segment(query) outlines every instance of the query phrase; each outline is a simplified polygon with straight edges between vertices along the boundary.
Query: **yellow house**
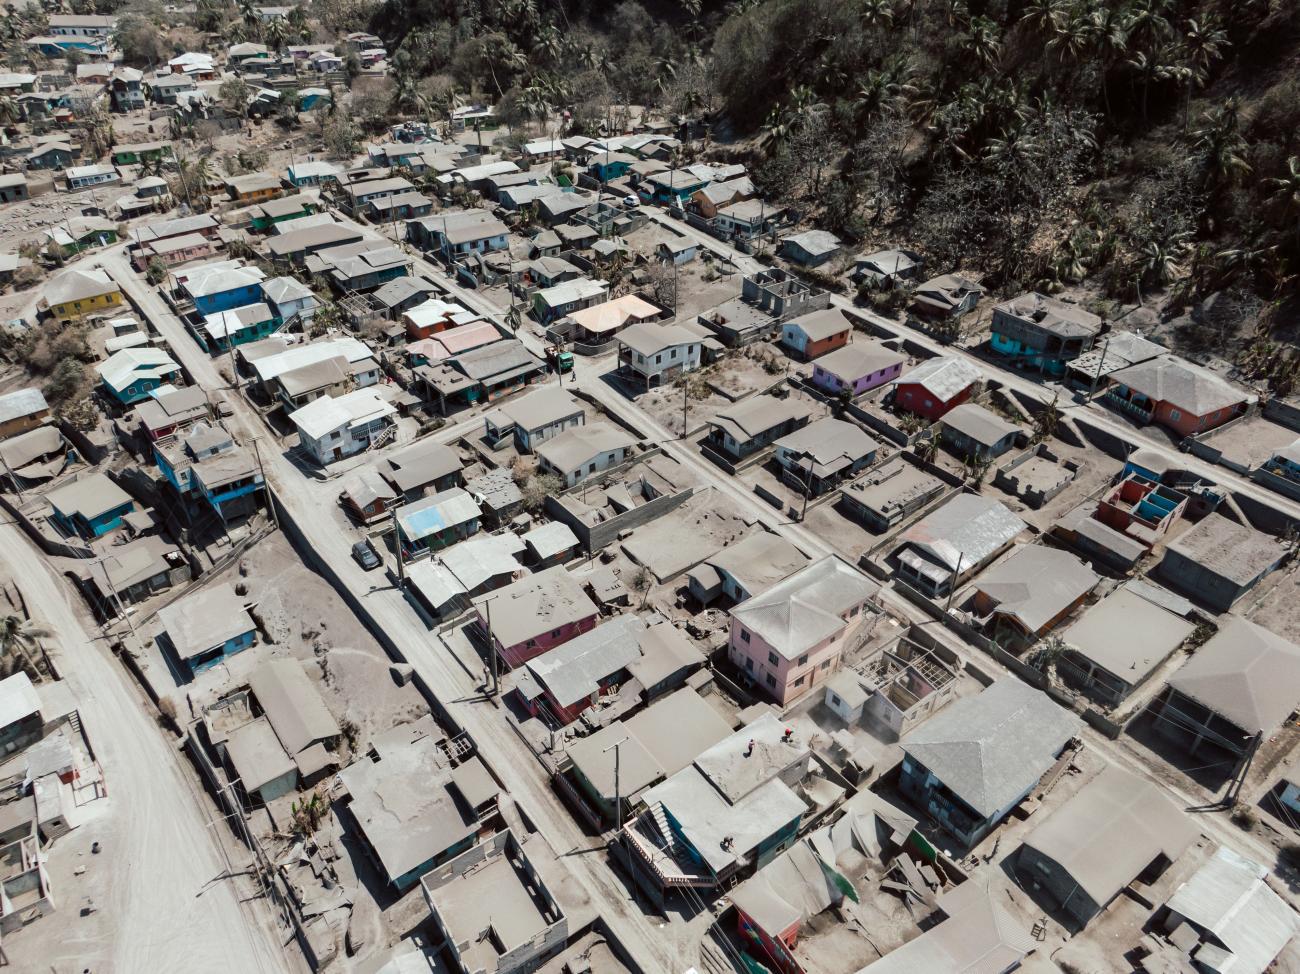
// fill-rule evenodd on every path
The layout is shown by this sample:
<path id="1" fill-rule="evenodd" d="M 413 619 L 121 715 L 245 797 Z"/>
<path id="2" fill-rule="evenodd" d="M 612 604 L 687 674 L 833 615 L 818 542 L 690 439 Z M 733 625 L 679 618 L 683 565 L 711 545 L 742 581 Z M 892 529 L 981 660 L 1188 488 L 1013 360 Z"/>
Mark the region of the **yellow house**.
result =
<path id="1" fill-rule="evenodd" d="M 91 314 L 111 311 L 123 306 L 123 296 L 117 285 L 103 270 L 88 271 L 70 270 L 50 280 L 44 291 L 44 302 L 52 316 L 63 322 L 75 320 Z"/>
<path id="2" fill-rule="evenodd" d="M 283 193 L 284 189 L 279 178 L 263 172 L 258 172 L 245 175 L 232 177 L 226 180 L 225 186 L 231 199 L 243 203 L 253 203 L 262 202 L 279 197 Z"/>

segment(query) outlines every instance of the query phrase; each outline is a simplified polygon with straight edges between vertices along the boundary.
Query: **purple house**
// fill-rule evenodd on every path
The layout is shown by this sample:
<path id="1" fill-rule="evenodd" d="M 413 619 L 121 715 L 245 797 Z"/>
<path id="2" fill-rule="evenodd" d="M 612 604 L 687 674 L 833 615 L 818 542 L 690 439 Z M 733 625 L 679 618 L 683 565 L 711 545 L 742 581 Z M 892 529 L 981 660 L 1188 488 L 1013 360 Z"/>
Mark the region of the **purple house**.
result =
<path id="1" fill-rule="evenodd" d="M 898 378 L 906 361 L 906 356 L 878 342 L 855 342 L 825 355 L 815 361 L 812 378 L 815 385 L 835 395 L 846 389 L 854 397 Z"/>

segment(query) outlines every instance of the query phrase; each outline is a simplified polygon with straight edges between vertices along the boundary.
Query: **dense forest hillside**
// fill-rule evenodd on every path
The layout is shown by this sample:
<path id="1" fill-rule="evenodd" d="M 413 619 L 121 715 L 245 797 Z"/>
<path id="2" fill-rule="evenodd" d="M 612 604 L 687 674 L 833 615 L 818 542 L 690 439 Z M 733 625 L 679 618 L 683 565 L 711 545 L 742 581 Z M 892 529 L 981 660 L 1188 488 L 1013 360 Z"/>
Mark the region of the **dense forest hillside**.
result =
<path id="1" fill-rule="evenodd" d="M 495 97 L 508 120 L 555 131 L 558 113 L 568 111 L 570 129 L 594 129 L 615 104 L 648 103 L 708 125 L 707 154 L 749 161 L 767 194 L 855 242 L 914 245 L 937 267 L 977 270 L 998 291 L 1034 286 L 1048 290 L 1084 285 L 1096 300 L 1157 302 L 1167 318 L 1196 305 L 1177 341 L 1190 349 L 1213 349 L 1279 388 L 1290 383 L 1294 296 L 1300 288 L 1300 83 L 1296 63 L 1300 5 L 1288 0 L 1014 0 L 964 3 L 959 0 L 741 0 L 730 4 L 542 3 L 535 0 L 388 0 L 370 19 L 375 31 L 399 43 L 394 63 L 396 85 L 413 108 L 477 90 Z"/>

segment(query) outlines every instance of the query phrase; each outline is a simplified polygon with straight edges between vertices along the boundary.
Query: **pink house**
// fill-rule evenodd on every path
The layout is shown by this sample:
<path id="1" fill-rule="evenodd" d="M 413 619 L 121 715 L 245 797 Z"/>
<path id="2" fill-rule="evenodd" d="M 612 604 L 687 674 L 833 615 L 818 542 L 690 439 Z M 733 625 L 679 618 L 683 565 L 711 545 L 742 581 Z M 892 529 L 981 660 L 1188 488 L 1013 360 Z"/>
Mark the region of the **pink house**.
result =
<path id="1" fill-rule="evenodd" d="M 873 613 L 864 610 L 879 587 L 835 555 L 830 555 L 797 571 L 759 595 L 749 599 L 732 609 L 729 639 L 729 657 L 745 676 L 783 706 L 825 682 L 838 670 L 843 652 L 856 646 L 856 639 L 870 630 Z"/>
<path id="2" fill-rule="evenodd" d="M 878 342 L 855 342 L 824 355 L 815 362 L 812 377 L 813 384 L 836 396 L 846 389 L 854 397 L 898 378 L 906 361 L 906 356 Z"/>
<path id="3" fill-rule="evenodd" d="M 475 601 L 478 623 L 485 633 L 490 632 L 490 641 L 507 668 L 514 668 L 595 627 L 599 614 L 598 608 L 578 583 L 561 565 L 527 576 Z"/>
<path id="4" fill-rule="evenodd" d="M 210 256 L 214 253 L 213 242 L 200 233 L 196 232 L 158 240 L 141 245 L 134 259 L 135 268 L 142 272 L 155 260 L 160 260 L 163 264 L 170 266 Z"/>

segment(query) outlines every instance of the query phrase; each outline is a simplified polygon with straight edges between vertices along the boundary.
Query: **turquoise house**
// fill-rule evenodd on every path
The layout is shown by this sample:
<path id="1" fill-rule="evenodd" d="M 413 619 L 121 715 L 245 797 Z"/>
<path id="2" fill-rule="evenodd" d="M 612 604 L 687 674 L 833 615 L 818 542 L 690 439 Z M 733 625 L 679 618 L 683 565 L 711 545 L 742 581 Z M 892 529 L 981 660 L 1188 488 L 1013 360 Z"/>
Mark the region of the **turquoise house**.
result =
<path id="1" fill-rule="evenodd" d="M 257 628 L 243 599 L 228 582 L 194 593 L 160 610 L 157 617 L 163 624 L 163 632 L 158 638 L 192 674 L 201 672 L 256 644 Z"/>
<path id="2" fill-rule="evenodd" d="M 134 510 L 134 502 L 128 494 L 105 474 L 99 472 L 61 486 L 49 492 L 45 497 L 52 509 L 51 519 L 66 532 L 88 540 L 99 537 L 120 526 L 123 518 Z"/>
<path id="3" fill-rule="evenodd" d="M 107 393 L 123 405 L 133 405 L 149 398 L 151 392 L 168 383 L 173 383 L 180 378 L 181 368 L 164 350 L 147 346 L 119 350 L 98 366 L 102 386 Z"/>

